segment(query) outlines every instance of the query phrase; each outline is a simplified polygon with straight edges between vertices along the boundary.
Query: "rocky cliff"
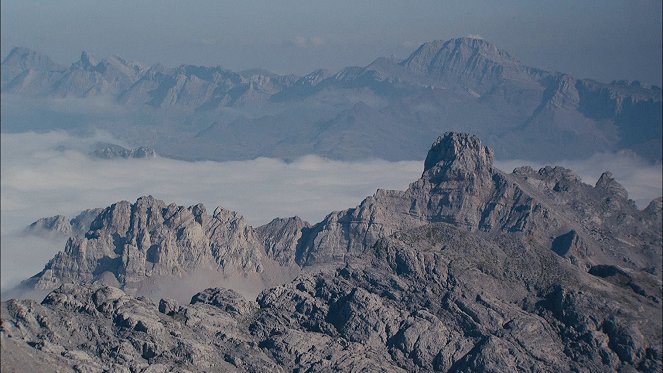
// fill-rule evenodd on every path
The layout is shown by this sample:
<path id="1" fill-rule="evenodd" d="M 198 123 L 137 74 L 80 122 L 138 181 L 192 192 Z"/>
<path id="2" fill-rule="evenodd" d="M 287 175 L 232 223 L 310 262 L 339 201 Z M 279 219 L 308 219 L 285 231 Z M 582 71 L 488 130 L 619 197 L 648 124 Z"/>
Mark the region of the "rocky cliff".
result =
<path id="1" fill-rule="evenodd" d="M 66 282 L 87 283 L 100 282 L 135 290 L 164 277 L 180 278 L 198 271 L 231 275 L 236 274 L 260 276 L 266 266 L 278 266 L 277 262 L 286 265 L 292 261 L 292 248 L 306 223 L 297 218 L 282 219 L 283 225 L 273 222 L 257 229 L 248 226 L 243 217 L 236 213 L 219 207 L 210 215 L 202 204 L 188 207 L 165 203 L 150 196 L 140 198 L 133 204 L 123 201 L 101 210 L 94 210 L 96 215 L 87 228 L 81 232 L 65 224 L 64 217 L 45 218 L 30 226 L 44 225 L 51 220 L 63 221 L 63 232 L 76 233 L 69 238 L 64 251 L 57 254 L 41 272 L 21 285 L 37 289 L 52 289 Z M 56 230 L 61 226 L 50 225 Z"/>
<path id="2" fill-rule="evenodd" d="M 574 263 L 587 267 L 597 264 L 613 264 L 660 274 L 661 268 L 661 254 L 660 209 L 653 214 L 660 202 L 655 201 L 645 210 L 639 211 L 622 186 L 614 180 L 609 172 L 604 173 L 595 186 L 586 185 L 570 170 L 559 167 L 546 167 L 536 171 L 528 167 L 517 168 L 510 175 L 494 168 L 492 151 L 483 145 L 476 137 L 461 134 L 447 133 L 436 141 L 427 155 L 422 176 L 405 191 L 389 191 L 379 190 L 356 208 L 331 214 L 324 220 L 311 228 L 299 248 L 297 261 L 305 266 L 319 262 L 342 261 L 353 255 L 360 255 L 380 239 L 402 230 L 442 222 L 470 231 L 509 233 L 542 246 L 551 248 Z M 562 237 L 569 234 L 575 238 L 571 242 L 565 241 Z"/>

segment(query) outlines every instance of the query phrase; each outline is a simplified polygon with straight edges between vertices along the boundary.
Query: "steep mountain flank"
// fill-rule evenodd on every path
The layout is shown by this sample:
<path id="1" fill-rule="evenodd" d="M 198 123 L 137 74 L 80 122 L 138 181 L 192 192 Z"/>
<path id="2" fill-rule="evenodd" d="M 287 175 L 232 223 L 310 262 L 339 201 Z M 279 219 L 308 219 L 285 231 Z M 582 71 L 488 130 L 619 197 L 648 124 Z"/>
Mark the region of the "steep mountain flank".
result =
<path id="1" fill-rule="evenodd" d="M 661 274 L 661 234 L 655 212 L 656 202 L 643 211 L 639 211 L 624 189 L 606 172 L 594 187 L 583 183 L 570 169 L 546 167 L 536 171 L 528 167 L 517 168 L 512 174 L 506 174 L 493 167 L 493 153 L 475 137 L 461 134 L 448 133 L 438 139 L 429 152 L 425 162 L 423 176 L 405 191 L 389 191 L 379 190 L 356 208 L 331 214 L 326 219 L 312 227 L 299 251 L 297 259 L 301 264 L 308 265 L 318 262 L 343 261 L 349 256 L 360 255 L 381 238 L 387 237 L 400 230 L 418 227 L 431 223 L 444 222 L 466 230 L 499 233 L 506 232 L 540 245 L 552 248 L 575 263 L 591 266 L 598 263 L 613 264 Z M 571 232 L 574 238 L 570 244 L 560 238 Z"/>
<path id="2" fill-rule="evenodd" d="M 164 278 L 177 278 L 198 272 L 218 272 L 222 275 L 253 275 L 259 278 L 265 267 L 278 267 L 275 260 L 287 265 L 291 260 L 285 257 L 293 244 L 293 240 L 307 224 L 296 217 L 291 225 L 286 219 L 283 225 L 272 223 L 255 230 L 246 224 L 244 218 L 234 212 L 219 207 L 210 215 L 201 204 L 188 207 L 178 206 L 174 204 L 167 205 L 163 202 L 148 196 L 139 198 L 134 204 L 125 201 L 119 202 L 99 211 L 82 235 L 73 235 L 68 241 L 64 251 L 56 255 L 39 274 L 28 280 L 21 285 L 41 290 L 55 288 L 65 282 L 91 283 L 97 281 L 135 290 L 150 286 Z"/>

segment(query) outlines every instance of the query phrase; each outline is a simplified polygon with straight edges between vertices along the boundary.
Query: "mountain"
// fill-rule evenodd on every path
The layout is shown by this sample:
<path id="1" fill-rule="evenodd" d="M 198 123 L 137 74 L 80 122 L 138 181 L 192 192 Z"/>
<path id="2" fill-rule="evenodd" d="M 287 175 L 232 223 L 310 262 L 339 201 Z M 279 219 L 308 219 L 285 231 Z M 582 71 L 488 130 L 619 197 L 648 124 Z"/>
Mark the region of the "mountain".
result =
<path id="1" fill-rule="evenodd" d="M 472 232 L 509 233 L 545 247 L 551 248 L 578 265 L 589 267 L 598 264 L 608 264 L 661 273 L 661 233 L 658 219 L 651 213 L 661 201 L 653 201 L 645 211 L 639 211 L 622 186 L 614 180 L 609 172 L 604 173 L 594 186 L 586 185 L 570 170 L 559 167 L 546 167 L 536 171 L 528 167 L 517 168 L 509 175 L 493 167 L 493 153 L 476 138 L 449 133 L 436 141 L 426 158 L 422 178 L 415 182 L 405 191 L 391 191 L 379 190 L 356 208 L 331 214 L 322 221 L 312 227 L 307 240 L 302 243 L 297 260 L 303 264 L 334 260 L 343 261 L 355 255 L 361 255 L 379 240 L 406 228 L 411 229 L 433 223 L 447 223 Z"/>
<path id="2" fill-rule="evenodd" d="M 59 75 L 65 68 L 54 62 L 48 57 L 26 48 L 17 47 L 12 49 L 8 55 L 3 61 L 1 67 L 1 75 L 2 92 L 10 91 L 22 94 L 39 94 L 45 90 L 49 90 L 55 82 Z"/>
<path id="3" fill-rule="evenodd" d="M 473 136 L 450 132 L 438 138 L 427 155 L 422 176 L 405 191 L 379 190 L 355 208 L 331 213 L 322 221 L 312 226 L 298 218 L 278 219 L 254 230 L 238 213 L 219 207 L 210 216 L 203 205 L 184 207 L 165 203 L 150 196 L 140 198 L 132 204 L 124 200 L 104 209 L 88 210 L 72 221 L 88 221 L 87 229 L 72 229 L 63 216 L 42 219 L 32 224 L 29 229 L 43 228 L 64 232 L 74 232 L 66 247 L 44 269 L 26 284 L 40 290 L 54 288 L 67 281 L 90 282 L 111 279 L 110 284 L 138 290 L 145 278 L 183 274 L 200 270 L 261 274 L 266 267 L 298 265 L 302 267 L 321 265 L 339 265 L 362 255 L 380 240 L 403 230 L 409 230 L 435 223 L 450 224 L 462 230 L 492 234 L 510 234 L 531 244 L 549 248 L 576 265 L 588 269 L 598 265 L 609 265 L 656 274 L 662 271 L 660 219 L 660 198 L 640 212 L 622 186 L 606 171 L 594 186 L 584 184 L 572 170 L 548 166 L 537 171 L 521 166 L 508 175 L 493 166 L 493 151 Z"/>
<path id="4" fill-rule="evenodd" d="M 81 235 L 85 234 L 93 221 L 103 209 L 96 208 L 83 211 L 73 218 L 69 220 L 64 215 L 58 215 L 50 217 L 41 218 L 31 224 L 25 229 L 25 233 L 32 235 L 51 237 L 65 237 Z"/>
<path id="5" fill-rule="evenodd" d="M 318 70 L 304 76 L 280 75 L 261 70 L 234 72 L 222 68 L 187 65 L 171 68 L 159 64 L 148 67 L 116 57 L 97 59 L 87 52 L 67 68 L 61 67 L 35 52 L 16 48 L 2 62 L 2 93 L 51 101 L 56 98 L 84 98 L 83 102 L 93 102 L 92 97 L 102 98 L 119 107 L 126 118 L 118 121 L 116 113 L 89 117 L 90 113 L 84 110 L 72 120 L 72 111 L 37 103 L 29 116 L 21 104 L 4 111 L 3 131 L 23 130 L 31 128 L 102 128 L 135 145 L 154 143 L 158 154 L 184 159 L 251 159 L 261 156 L 290 158 L 313 153 L 341 159 L 380 157 L 390 160 L 416 159 L 431 137 L 448 130 L 470 132 L 482 136 L 502 157 L 546 161 L 587 157 L 595 153 L 629 149 L 652 161 L 661 161 L 661 89 L 636 82 L 617 81 L 604 83 L 526 66 L 505 51 L 482 39 L 465 37 L 444 41 L 440 40 L 424 43 L 403 60 L 378 58 L 367 66 L 347 67 L 336 73 Z M 345 136 L 355 140 L 340 147 L 338 126 Z M 358 108 L 363 108 L 359 117 L 351 114 Z M 244 143 L 259 144 L 254 146 L 237 146 Z M 399 149 L 398 154 L 384 149 Z M 402 145 L 397 139 L 409 139 Z M 382 131 L 389 135 L 376 137 Z"/>
<path id="6" fill-rule="evenodd" d="M 582 183 L 572 171 L 554 166 L 535 170 L 524 166 L 507 175 L 493 166 L 493 151 L 471 134 L 447 133 L 437 139 L 426 156 L 422 176 L 405 191 L 378 191 L 353 209 L 332 213 L 314 226 L 295 218 L 277 219 L 254 230 L 238 214 L 218 207 L 210 216 L 201 204 L 189 207 L 169 205 L 150 197 L 141 197 L 133 204 L 122 201 L 100 211 L 84 235 L 71 237 L 65 249 L 23 285 L 54 290 L 40 303 L 30 300 L 10 300 L 2 303 L 3 370 L 28 359 L 36 372 L 51 368 L 105 370 L 370 371 L 660 371 L 663 365 L 661 315 L 662 199 L 639 211 L 622 186 L 606 172 L 594 186 Z M 216 286 L 194 292 L 189 302 L 151 294 L 140 286 L 153 281 L 168 284 L 190 281 L 189 274 L 201 269 L 239 275 L 237 285 L 280 270 L 291 275 L 272 282 L 253 301 L 234 291 Z"/>
<path id="7" fill-rule="evenodd" d="M 189 207 L 168 204 L 149 196 L 139 198 L 134 204 L 122 201 L 103 209 L 91 210 L 97 213 L 81 235 L 72 227 L 68 231 L 73 233 L 66 244 L 65 251 L 61 252 L 48 263 L 42 272 L 25 282 L 22 286 L 37 290 L 49 290 L 68 282 L 90 283 L 96 281 L 144 293 L 160 291 L 163 279 L 204 273 L 219 277 L 236 274 L 253 275 L 258 280 L 270 283 L 271 279 L 278 276 L 279 263 L 287 265 L 291 260 L 288 255 L 301 230 L 309 225 L 298 218 L 283 219 L 255 229 L 247 225 L 243 217 L 236 213 L 219 207 L 210 215 L 201 204 Z M 60 222 L 62 217 L 40 219 L 29 227 L 49 226 L 48 222 L 54 219 Z M 59 230 L 60 225 L 50 224 L 54 230 Z"/>
<path id="8" fill-rule="evenodd" d="M 531 81 L 536 71 L 527 68 L 504 51 L 482 39 L 474 38 L 462 38 L 446 41 L 439 40 L 423 44 L 400 64 L 409 70 L 434 79 L 449 85 L 455 85 L 470 90 L 471 94 L 481 96 L 491 91 L 495 82 L 507 80 Z"/>
<path id="9" fill-rule="evenodd" d="M 94 157 L 102 159 L 131 158 L 145 158 L 149 159 L 157 157 L 156 151 L 152 148 L 148 146 L 143 146 L 131 149 L 128 149 L 116 144 L 106 143 L 98 143 L 94 145 L 94 150 L 89 154 Z"/>

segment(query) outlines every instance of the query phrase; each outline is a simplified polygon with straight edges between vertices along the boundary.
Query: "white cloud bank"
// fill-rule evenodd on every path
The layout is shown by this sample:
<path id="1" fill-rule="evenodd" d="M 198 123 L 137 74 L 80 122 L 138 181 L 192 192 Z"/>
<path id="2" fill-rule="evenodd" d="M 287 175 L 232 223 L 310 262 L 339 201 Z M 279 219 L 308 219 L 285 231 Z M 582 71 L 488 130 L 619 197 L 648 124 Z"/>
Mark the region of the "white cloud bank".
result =
<path id="1" fill-rule="evenodd" d="M 421 175 L 423 161 L 391 162 L 376 160 L 357 162 L 332 161 L 315 156 L 305 156 L 289 164 L 277 159 L 261 158 L 247 161 L 217 162 L 212 161 L 188 162 L 162 158 L 155 159 L 101 160 L 89 157 L 86 150 L 97 141 L 121 143 L 101 133 L 89 138 L 73 137 L 62 132 L 44 133 L 1 134 L 1 279 L 2 288 L 7 288 L 38 272 L 55 253 L 63 249 L 63 243 L 24 237 L 20 233 L 31 222 L 41 217 L 63 214 L 72 217 L 83 209 L 107 206 L 120 200 L 135 201 L 139 196 L 150 194 L 162 200 L 188 206 L 201 202 L 210 210 L 219 205 L 239 212 L 254 226 L 266 223 L 275 217 L 299 216 L 313 223 L 320 221 L 327 213 L 355 206 L 378 188 L 389 189 L 404 189 Z M 574 169 L 586 182 L 594 183 L 603 170 L 611 170 L 618 181 L 625 186 L 642 207 L 651 199 L 661 195 L 661 166 L 651 166 L 628 154 L 601 154 L 584 161 L 561 162 L 567 167 Z M 498 167 L 506 171 L 527 163 L 523 161 L 497 162 Z"/>

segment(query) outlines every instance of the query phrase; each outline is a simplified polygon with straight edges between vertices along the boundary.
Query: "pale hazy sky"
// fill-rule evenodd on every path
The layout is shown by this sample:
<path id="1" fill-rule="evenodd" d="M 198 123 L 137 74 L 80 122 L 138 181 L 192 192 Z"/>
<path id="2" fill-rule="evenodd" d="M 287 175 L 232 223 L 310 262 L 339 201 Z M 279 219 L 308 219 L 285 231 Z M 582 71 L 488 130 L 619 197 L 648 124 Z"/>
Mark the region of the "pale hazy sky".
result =
<path id="1" fill-rule="evenodd" d="M 261 67 L 281 73 L 288 72 L 303 74 L 320 67 L 335 70 L 348 65 L 365 65 L 378 56 L 404 57 L 422 41 L 477 34 L 505 49 L 526 64 L 604 81 L 616 79 L 636 79 L 661 86 L 661 0 L 529 0 L 377 1 L 345 0 L 323 1 L 297 0 L 227 1 L 125 0 L 109 1 L 73 0 L 1 0 L 1 47 L 3 58 L 13 46 L 26 46 L 48 54 L 58 62 L 67 64 L 78 58 L 81 50 L 86 49 L 99 56 L 116 54 L 128 59 L 147 63 L 220 65 L 233 70 Z"/>

